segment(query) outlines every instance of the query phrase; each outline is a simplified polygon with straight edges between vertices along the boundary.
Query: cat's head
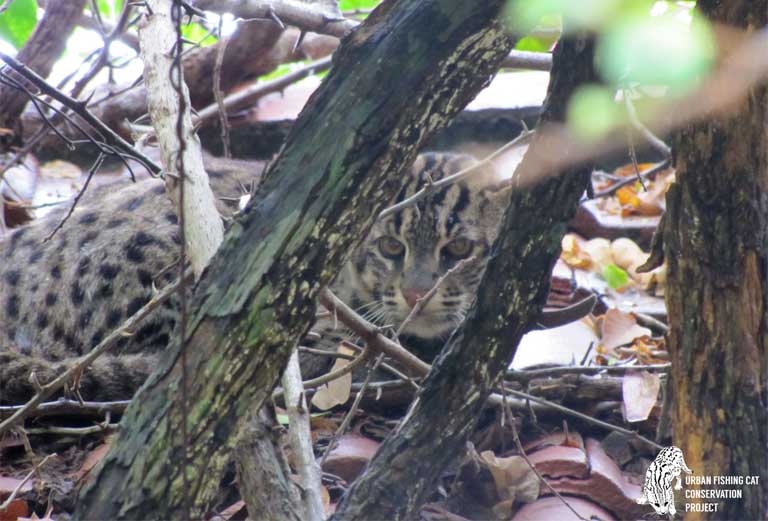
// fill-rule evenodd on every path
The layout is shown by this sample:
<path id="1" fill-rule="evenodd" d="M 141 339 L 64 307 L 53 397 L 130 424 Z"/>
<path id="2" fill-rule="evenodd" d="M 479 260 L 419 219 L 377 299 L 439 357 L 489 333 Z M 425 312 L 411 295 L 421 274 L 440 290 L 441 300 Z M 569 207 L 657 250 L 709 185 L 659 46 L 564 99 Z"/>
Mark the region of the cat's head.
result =
<path id="1" fill-rule="evenodd" d="M 462 180 L 437 190 L 413 205 L 377 221 L 363 244 L 354 254 L 350 267 L 355 301 L 363 303 L 358 312 L 380 325 L 391 325 L 398 328 L 416 304 L 417 299 L 425 296 L 442 275 L 463 260 L 474 258 L 451 273 L 441 284 L 419 313 L 406 324 L 403 333 L 427 339 L 447 337 L 459 324 L 472 301 L 489 255 L 508 196 L 492 166 L 484 166 Z M 431 181 L 436 182 L 476 164 L 476 160 L 466 154 L 428 153 L 419 156 L 411 169 L 411 177 L 394 202 L 400 202 L 412 196 Z"/>

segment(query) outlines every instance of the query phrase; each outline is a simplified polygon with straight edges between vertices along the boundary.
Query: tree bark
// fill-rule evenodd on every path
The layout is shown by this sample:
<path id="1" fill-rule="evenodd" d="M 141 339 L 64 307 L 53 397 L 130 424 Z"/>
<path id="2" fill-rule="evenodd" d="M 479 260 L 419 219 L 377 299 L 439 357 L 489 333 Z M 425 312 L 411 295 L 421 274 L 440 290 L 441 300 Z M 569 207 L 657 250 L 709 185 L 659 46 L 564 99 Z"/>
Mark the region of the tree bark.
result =
<path id="1" fill-rule="evenodd" d="M 235 441 L 238 424 L 248 410 L 260 407 L 270 395 L 293 349 L 314 319 L 318 292 L 329 283 L 381 211 L 405 183 L 404 172 L 427 137 L 442 126 L 478 92 L 496 70 L 513 43 L 499 19 L 505 1 L 467 2 L 460 0 L 407 0 L 382 4 L 354 33 L 346 38 L 335 56 L 336 64 L 293 127 L 282 154 L 271 167 L 243 215 L 234 222 L 195 291 L 185 339 L 189 388 L 180 389 L 182 343 L 176 340 L 124 415 L 121 432 L 94 479 L 82 490 L 75 519 L 163 519 L 184 517 L 185 496 L 192 500 L 192 518 L 202 517 L 216 493 L 218 482 Z M 186 449 L 180 435 L 184 421 L 189 439 Z M 182 402 L 188 396 L 187 416 L 182 415 Z"/>
<path id="2" fill-rule="evenodd" d="M 414 518 L 444 470 L 463 450 L 492 387 L 504 373 L 514 355 L 518 342 L 540 314 L 548 293 L 551 271 L 560 251 L 560 241 L 587 185 L 591 168 L 583 165 L 537 184 L 516 190 L 505 213 L 498 237 L 474 302 L 462 327 L 453 334 L 442 354 L 435 363 L 405 421 L 385 442 L 369 465 L 368 470 L 354 483 L 337 508 L 333 521 L 371 519 L 401 520 Z M 547 98 L 539 126 L 539 135 L 546 135 L 549 122 L 564 120 L 566 103 L 577 87 L 594 80 L 592 42 L 582 39 L 565 39 L 558 44 Z M 538 154 L 568 154 L 568 150 L 548 150 L 546 140 L 536 138 L 527 152 L 516 174 L 525 178 L 527 169 L 538 160 Z"/>
<path id="3" fill-rule="evenodd" d="M 768 223 L 768 92 L 765 86 L 753 88 L 743 102 L 726 115 L 689 125 L 675 135 L 676 182 L 667 193 L 667 211 L 663 233 L 664 252 L 668 265 L 667 303 L 670 320 L 668 343 L 672 364 L 671 383 L 674 444 L 682 449 L 688 466 L 698 475 L 721 475 L 762 476 L 758 486 L 743 486 L 743 499 L 722 501 L 716 513 L 686 513 L 686 519 L 765 519 L 768 515 L 768 422 L 766 384 L 768 377 L 768 346 L 766 314 L 768 254 L 765 241 Z M 768 19 L 768 2 L 741 0 L 722 1 L 704 0 L 696 5 L 711 21 L 754 31 L 766 26 Z"/>

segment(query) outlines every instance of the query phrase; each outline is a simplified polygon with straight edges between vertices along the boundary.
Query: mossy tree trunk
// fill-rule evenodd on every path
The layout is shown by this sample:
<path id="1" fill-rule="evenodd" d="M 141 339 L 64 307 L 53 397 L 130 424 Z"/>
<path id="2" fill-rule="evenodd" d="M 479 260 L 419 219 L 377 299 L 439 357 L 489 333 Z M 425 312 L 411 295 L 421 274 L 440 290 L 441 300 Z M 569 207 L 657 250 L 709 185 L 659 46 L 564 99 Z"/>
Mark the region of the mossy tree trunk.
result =
<path id="1" fill-rule="evenodd" d="M 520 340 L 538 318 L 547 297 L 552 269 L 559 255 L 561 240 L 584 192 L 592 169 L 587 165 L 576 166 L 561 172 L 545 172 L 559 175 L 531 182 L 532 176 L 541 164 L 539 159 L 556 153 L 568 157 L 569 149 L 552 150 L 545 137 L 551 124 L 564 121 L 568 100 L 578 88 L 595 80 L 592 39 L 580 37 L 561 40 L 556 48 L 547 98 L 537 130 L 539 134 L 528 150 L 517 172 L 523 186 L 514 190 L 474 303 L 462 327 L 454 333 L 430 372 L 405 421 L 381 447 L 365 472 L 352 486 L 337 508 L 333 521 L 378 519 L 401 520 L 417 518 L 419 508 L 434 490 L 436 484 L 446 467 L 462 454 L 488 396 L 510 364 Z"/>
<path id="2" fill-rule="evenodd" d="M 318 291 L 331 280 L 378 214 L 405 182 L 404 173 L 425 139 L 465 105 L 490 78 L 513 43 L 499 20 L 504 1 L 467 2 L 463 0 L 403 0 L 383 4 L 350 36 L 345 38 L 335 57 L 335 65 L 292 128 L 282 154 L 270 168 L 244 214 L 231 227 L 222 246 L 194 292 L 186 337 L 188 388 L 183 394 L 180 382 L 182 362 L 180 342 L 175 342 L 125 414 L 120 433 L 93 480 L 81 492 L 76 519 L 178 519 L 185 516 L 185 496 L 192 499 L 191 517 L 201 518 L 214 498 L 224 468 L 236 439 L 237 426 L 248 410 L 257 409 L 269 397 L 293 349 L 314 319 Z M 181 434 L 185 428 L 189 438 L 187 465 Z M 182 415 L 182 398 L 188 395 L 187 414 Z"/>
<path id="3" fill-rule="evenodd" d="M 686 513 L 686 519 L 766 519 L 768 515 L 768 424 L 766 384 L 768 380 L 767 293 L 768 252 L 765 247 L 768 218 L 768 93 L 764 86 L 753 88 L 747 97 L 729 113 L 687 126 L 675 136 L 677 180 L 668 193 L 666 223 L 662 234 L 668 267 L 667 303 L 670 320 L 668 343 L 672 361 L 671 390 L 674 443 L 682 449 L 688 465 L 697 475 L 722 475 L 761 476 L 759 485 L 743 487 L 743 499 L 722 501 L 716 513 Z M 768 0 L 700 0 L 697 7 L 713 22 L 737 27 L 749 32 L 765 27 L 768 20 Z"/>

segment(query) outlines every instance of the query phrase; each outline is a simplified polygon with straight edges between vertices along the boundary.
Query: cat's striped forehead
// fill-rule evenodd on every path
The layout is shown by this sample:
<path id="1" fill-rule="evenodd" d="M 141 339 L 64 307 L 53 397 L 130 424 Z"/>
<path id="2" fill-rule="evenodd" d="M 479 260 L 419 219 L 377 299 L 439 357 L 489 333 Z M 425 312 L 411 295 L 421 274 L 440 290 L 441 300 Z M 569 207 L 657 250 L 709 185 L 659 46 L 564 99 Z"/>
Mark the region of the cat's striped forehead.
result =
<path id="1" fill-rule="evenodd" d="M 434 241 L 441 237 L 464 236 L 474 239 L 482 239 L 489 225 L 486 221 L 497 217 L 498 211 L 496 200 L 489 199 L 497 190 L 495 175 L 491 169 L 485 168 L 472 174 L 464 180 L 447 185 L 424 198 L 414 205 L 406 208 L 381 221 L 377 227 L 380 232 L 417 241 Z M 412 167 L 409 179 L 396 198 L 396 202 L 400 202 L 412 196 L 431 182 L 436 182 L 465 170 L 477 164 L 476 160 L 468 155 L 448 153 L 427 153 L 419 156 Z"/>

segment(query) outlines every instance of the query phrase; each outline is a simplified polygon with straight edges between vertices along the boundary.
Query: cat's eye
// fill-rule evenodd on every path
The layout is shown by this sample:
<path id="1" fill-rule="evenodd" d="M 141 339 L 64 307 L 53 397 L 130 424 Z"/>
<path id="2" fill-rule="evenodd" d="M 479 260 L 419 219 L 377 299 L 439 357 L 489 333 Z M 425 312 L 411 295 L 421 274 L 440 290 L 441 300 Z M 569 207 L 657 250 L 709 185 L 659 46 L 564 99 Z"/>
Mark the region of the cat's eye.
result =
<path id="1" fill-rule="evenodd" d="M 474 244 L 471 240 L 464 238 L 458 238 L 447 244 L 444 249 L 451 257 L 463 259 L 469 256 L 472 252 Z"/>
<path id="2" fill-rule="evenodd" d="M 405 250 L 403 243 L 391 236 L 384 236 L 379 239 L 378 243 L 379 249 L 385 257 L 392 258 L 402 256 Z"/>

